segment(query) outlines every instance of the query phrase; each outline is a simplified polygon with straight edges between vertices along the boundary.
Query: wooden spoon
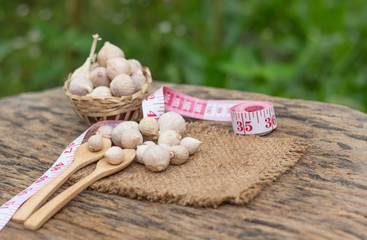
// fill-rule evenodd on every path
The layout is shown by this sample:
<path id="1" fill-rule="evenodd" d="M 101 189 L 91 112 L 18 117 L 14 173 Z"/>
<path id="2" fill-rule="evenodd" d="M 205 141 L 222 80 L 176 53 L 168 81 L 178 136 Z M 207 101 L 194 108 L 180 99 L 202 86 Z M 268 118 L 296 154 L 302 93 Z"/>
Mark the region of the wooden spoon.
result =
<path id="1" fill-rule="evenodd" d="M 135 150 L 131 149 L 124 149 L 125 157 L 124 161 L 122 163 L 115 165 L 109 164 L 106 158 L 101 159 L 97 164 L 96 169 L 90 174 L 72 186 L 67 189 L 51 200 L 34 213 L 25 221 L 24 225 L 26 229 L 33 230 L 37 230 L 49 219 L 63 207 L 73 198 L 79 193 L 93 183 L 98 180 L 102 178 L 120 171 L 126 167 L 134 160 L 135 156 Z"/>
<path id="2" fill-rule="evenodd" d="M 80 146 L 79 146 L 75 152 L 75 158 L 72 164 L 53 180 L 43 187 L 21 206 L 11 219 L 15 222 L 22 223 L 50 197 L 70 176 L 78 170 L 104 157 L 104 153 L 111 147 L 111 140 L 103 137 L 103 147 L 101 151 L 95 152 L 91 152 L 88 148 L 88 142 L 84 143 Z"/>

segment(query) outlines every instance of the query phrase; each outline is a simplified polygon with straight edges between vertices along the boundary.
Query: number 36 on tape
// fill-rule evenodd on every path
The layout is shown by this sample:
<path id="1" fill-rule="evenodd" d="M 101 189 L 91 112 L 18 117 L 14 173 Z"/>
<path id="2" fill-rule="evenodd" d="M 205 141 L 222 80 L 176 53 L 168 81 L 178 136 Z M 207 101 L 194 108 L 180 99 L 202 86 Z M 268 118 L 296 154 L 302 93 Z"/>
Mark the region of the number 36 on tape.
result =
<path id="1" fill-rule="evenodd" d="M 242 134 L 248 134 L 265 135 L 269 133 L 277 127 L 274 108 L 272 103 L 268 102 L 260 101 L 223 100 L 204 100 L 186 95 L 166 87 L 162 87 L 143 101 L 142 106 L 144 117 L 153 117 L 157 119 L 163 114 L 165 110 L 173 111 L 185 116 L 198 119 L 218 121 L 231 121 L 235 133 Z"/>

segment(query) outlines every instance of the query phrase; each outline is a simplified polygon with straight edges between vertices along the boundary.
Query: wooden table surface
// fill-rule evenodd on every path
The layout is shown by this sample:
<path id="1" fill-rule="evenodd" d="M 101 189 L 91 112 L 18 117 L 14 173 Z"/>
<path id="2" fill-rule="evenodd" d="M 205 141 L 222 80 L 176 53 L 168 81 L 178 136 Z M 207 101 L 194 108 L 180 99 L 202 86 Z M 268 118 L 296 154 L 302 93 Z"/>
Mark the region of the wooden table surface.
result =
<path id="1" fill-rule="evenodd" d="M 39 230 L 34 232 L 25 230 L 21 224 L 10 222 L 0 233 L 0 239 L 170 239 L 184 238 L 189 239 L 367 239 L 367 114 L 341 106 L 310 101 L 293 100 L 243 92 L 194 86 L 164 84 L 179 91 L 196 97 L 210 99 L 223 99 L 266 100 L 274 103 L 279 127 L 271 134 L 265 137 L 277 137 L 296 136 L 309 144 L 309 150 L 296 166 L 284 174 L 270 186 L 266 186 L 260 194 L 252 202 L 245 206 L 223 205 L 216 209 L 187 207 L 174 204 L 162 204 L 130 199 L 115 195 L 104 194 L 86 189 L 68 204 Z M 88 127 L 76 117 L 61 87 L 43 92 L 22 94 L 17 96 L 0 99 L 0 203 L 1 205 L 28 186 L 48 169 L 67 145 Z M 230 123 L 212 123 L 230 129 Z M 154 89 L 158 88 L 163 83 L 155 82 Z"/>

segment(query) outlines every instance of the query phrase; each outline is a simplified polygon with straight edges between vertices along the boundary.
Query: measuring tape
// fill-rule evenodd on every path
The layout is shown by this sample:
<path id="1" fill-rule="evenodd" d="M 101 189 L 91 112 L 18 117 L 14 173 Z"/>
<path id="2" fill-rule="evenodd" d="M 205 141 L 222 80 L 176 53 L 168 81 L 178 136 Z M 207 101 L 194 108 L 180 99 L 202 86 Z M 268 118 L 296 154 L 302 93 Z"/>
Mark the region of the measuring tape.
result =
<path id="1" fill-rule="evenodd" d="M 166 87 L 162 87 L 143 101 L 142 105 L 144 117 L 153 117 L 157 119 L 167 110 L 176 112 L 184 116 L 203 120 L 224 121 L 232 121 L 233 131 L 239 134 L 249 134 L 264 135 L 269 133 L 277 127 L 277 123 L 273 104 L 269 102 L 259 101 L 224 100 L 206 100 L 192 97 L 181 93 Z"/>
<path id="2" fill-rule="evenodd" d="M 97 123 L 93 125 L 84 132 L 65 148 L 65 149 L 54 164 L 44 174 L 28 187 L 24 190 L 2 205 L 0 207 L 0 231 L 2 230 L 22 204 L 31 197 L 44 186 L 64 171 L 74 160 L 75 152 L 78 147 L 82 144 L 84 138 L 87 138 L 95 133 L 99 126 L 106 124 L 110 125 L 114 127 L 122 121 L 103 121 Z"/>
<path id="3" fill-rule="evenodd" d="M 277 127 L 273 105 L 269 102 L 257 101 L 223 100 L 205 100 L 189 96 L 178 92 L 166 87 L 162 87 L 142 102 L 143 117 L 152 117 L 158 119 L 166 110 L 176 112 L 184 116 L 203 120 L 224 121 L 228 121 L 232 122 L 234 132 L 241 134 L 251 134 L 264 135 L 269 133 Z M 73 162 L 76 150 L 82 143 L 84 138 L 87 138 L 95 133 L 100 126 L 107 124 L 114 127 L 123 121 L 102 121 L 94 124 L 72 142 L 63 152 L 52 166 L 43 175 L 27 188 L 18 194 L 7 202 L 0 206 L 0 231 L 2 230 L 18 209 L 22 204 L 53 179 L 55 178 Z"/>

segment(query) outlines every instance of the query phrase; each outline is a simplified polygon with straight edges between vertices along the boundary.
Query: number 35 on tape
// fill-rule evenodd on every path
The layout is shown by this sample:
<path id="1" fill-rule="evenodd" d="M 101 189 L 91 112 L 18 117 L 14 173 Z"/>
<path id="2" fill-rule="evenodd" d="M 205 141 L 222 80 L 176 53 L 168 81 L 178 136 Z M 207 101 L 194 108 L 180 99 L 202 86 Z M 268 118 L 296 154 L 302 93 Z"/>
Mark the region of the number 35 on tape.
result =
<path id="1" fill-rule="evenodd" d="M 153 117 L 157 119 L 163 114 L 165 110 L 173 111 L 185 116 L 198 119 L 218 121 L 231 121 L 235 133 L 242 134 L 248 134 L 265 135 L 269 133 L 277 127 L 274 108 L 272 103 L 268 102 L 260 101 L 223 100 L 205 100 L 189 96 L 166 87 L 158 89 L 158 90 L 143 101 L 142 106 L 144 117 Z"/>

